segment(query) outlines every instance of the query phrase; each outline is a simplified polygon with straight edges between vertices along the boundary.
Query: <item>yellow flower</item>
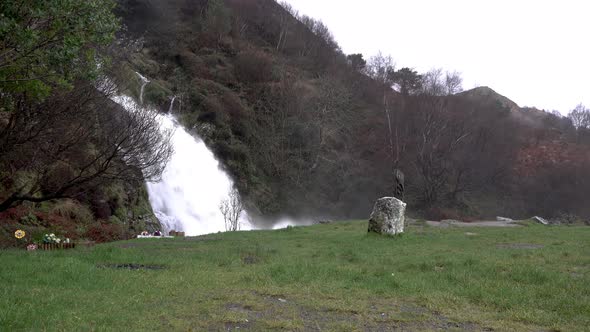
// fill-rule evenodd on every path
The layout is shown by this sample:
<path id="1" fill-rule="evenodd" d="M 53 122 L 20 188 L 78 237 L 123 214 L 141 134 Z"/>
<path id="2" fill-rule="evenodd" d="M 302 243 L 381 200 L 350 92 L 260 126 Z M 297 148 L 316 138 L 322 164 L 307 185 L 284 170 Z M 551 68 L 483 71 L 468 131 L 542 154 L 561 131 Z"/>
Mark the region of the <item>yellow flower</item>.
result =
<path id="1" fill-rule="evenodd" d="M 16 232 L 15 230 L 15 236 L 17 239 L 21 239 L 25 237 L 26 234 L 25 231 L 21 230 L 17 230 Z"/>

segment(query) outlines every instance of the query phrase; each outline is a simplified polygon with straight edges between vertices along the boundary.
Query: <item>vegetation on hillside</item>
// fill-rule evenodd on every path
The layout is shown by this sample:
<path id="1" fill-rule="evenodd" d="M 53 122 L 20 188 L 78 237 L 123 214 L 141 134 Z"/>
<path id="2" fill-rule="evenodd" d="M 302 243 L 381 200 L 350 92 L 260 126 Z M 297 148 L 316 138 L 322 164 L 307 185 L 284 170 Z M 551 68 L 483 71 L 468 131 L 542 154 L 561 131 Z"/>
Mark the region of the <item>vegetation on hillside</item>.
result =
<path id="1" fill-rule="evenodd" d="M 564 220 L 581 220 L 590 216 L 590 207 L 585 203 L 590 185 L 590 112 L 581 104 L 566 118 L 533 109 L 524 109 L 485 87 L 462 93 L 460 74 L 437 68 L 421 74 L 411 68 L 396 68 L 392 57 L 379 54 L 367 59 L 361 54 L 344 55 L 325 23 L 296 12 L 289 5 L 267 0 L 149 0 L 29 2 L 22 0 L 0 4 L 0 215 L 3 238 L 9 238 L 14 227 L 28 228 L 35 234 L 48 229 L 88 237 L 95 231 L 112 228 L 117 235 L 92 237 L 120 238 L 146 227 L 158 228 L 142 185 L 146 179 L 157 179 L 170 152 L 166 134 L 159 135 L 154 113 L 125 112 L 109 98 L 121 92 L 138 97 L 141 84 L 135 70 L 151 79 L 144 92 L 145 102 L 166 112 L 175 98 L 174 113 L 186 127 L 202 136 L 231 173 L 251 215 L 261 217 L 285 216 L 366 217 L 376 198 L 392 194 L 393 170 L 399 168 L 406 174 L 407 199 L 411 213 L 433 219 L 539 215 Z M 64 201 L 72 212 L 63 212 Z M 113 82 L 119 89 L 107 88 Z"/>
<path id="2" fill-rule="evenodd" d="M 110 99 L 118 92 L 116 85 L 107 77 L 114 66 L 109 62 L 115 33 L 120 23 L 112 11 L 115 5 L 114 1 L 91 1 L 67 0 L 38 2 L 20 1 L 3 2 L 0 6 L 0 177 L 0 247 L 11 245 L 15 240 L 12 235 L 15 228 L 25 229 L 31 237 L 39 237 L 45 232 L 62 234 L 74 238 L 85 237 L 100 241 L 122 238 L 129 232 L 136 232 L 146 227 L 157 228 L 143 188 L 145 179 L 155 179 L 161 174 L 162 168 L 170 153 L 168 137 L 160 132 L 155 113 L 136 109 L 124 110 Z"/>
<path id="3" fill-rule="evenodd" d="M 320 21 L 297 13 L 289 5 L 268 1 L 175 0 L 165 2 L 145 0 L 137 1 L 121 0 L 118 10 L 127 29 L 125 36 L 142 44 L 127 59 L 131 66 L 158 82 L 152 103 L 166 111 L 173 95 L 182 103 L 174 111 L 184 124 L 204 137 L 237 181 L 241 194 L 247 198 L 250 211 L 266 216 L 289 214 L 296 216 L 362 217 L 367 215 L 376 198 L 392 193 L 394 167 L 406 172 L 408 200 L 412 212 L 430 218 L 481 218 L 505 215 L 520 217 L 541 214 L 549 218 L 566 213 L 588 218 L 590 212 L 584 202 L 588 192 L 590 177 L 589 137 L 587 126 L 573 126 L 570 119 L 524 109 L 486 87 L 462 93 L 460 74 L 439 69 L 420 74 L 411 68 L 396 68 L 392 57 L 381 55 L 366 59 L 360 54 L 344 55 L 326 25 Z"/>

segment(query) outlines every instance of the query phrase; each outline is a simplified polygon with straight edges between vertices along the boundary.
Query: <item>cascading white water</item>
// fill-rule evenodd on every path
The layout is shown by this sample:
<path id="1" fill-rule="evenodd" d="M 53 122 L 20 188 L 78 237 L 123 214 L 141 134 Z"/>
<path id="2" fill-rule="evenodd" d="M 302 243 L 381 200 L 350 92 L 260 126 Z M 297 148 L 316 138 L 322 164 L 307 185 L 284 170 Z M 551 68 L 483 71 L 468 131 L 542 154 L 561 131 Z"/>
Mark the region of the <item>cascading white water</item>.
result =
<path id="1" fill-rule="evenodd" d="M 174 102 L 176 98 L 176 96 L 173 96 L 171 100 L 171 102 L 169 108 L 168 113 L 171 114 L 173 110 Z"/>
<path id="2" fill-rule="evenodd" d="M 202 140 L 191 135 L 169 114 L 161 117 L 162 130 L 175 129 L 172 139 L 174 152 L 163 173 L 161 181 L 156 183 L 147 183 L 148 191 L 151 205 L 156 215 L 167 230 L 175 229 L 185 231 L 187 235 L 195 235 L 206 234 L 225 230 L 224 218 L 219 208 L 221 201 L 229 197 L 233 184 L 229 176 L 220 168 L 220 164 Z M 251 229 L 244 211 L 241 218 L 241 229 Z"/>
<path id="3" fill-rule="evenodd" d="M 137 72 L 136 73 L 141 80 L 142 82 L 140 93 L 140 105 L 143 105 L 143 99 L 144 89 L 146 85 L 150 82 L 148 79 Z"/>
<path id="4" fill-rule="evenodd" d="M 165 231 L 173 230 L 183 231 L 188 235 L 198 235 L 212 233 L 225 230 L 225 222 L 219 207 L 222 200 L 227 199 L 233 186 L 231 178 L 220 168 L 220 164 L 202 140 L 189 134 L 175 119 L 171 114 L 166 115 L 160 114 L 158 118 L 161 131 L 174 130 L 171 141 L 174 151 L 162 175 L 161 181 L 154 183 L 147 182 L 149 198 L 153 211 L 160 221 Z M 129 96 L 119 96 L 112 99 L 126 108 L 137 107 L 136 102 Z M 240 219 L 240 229 L 247 230 L 252 229 L 245 210 Z M 144 82 L 148 79 L 142 78 Z"/>

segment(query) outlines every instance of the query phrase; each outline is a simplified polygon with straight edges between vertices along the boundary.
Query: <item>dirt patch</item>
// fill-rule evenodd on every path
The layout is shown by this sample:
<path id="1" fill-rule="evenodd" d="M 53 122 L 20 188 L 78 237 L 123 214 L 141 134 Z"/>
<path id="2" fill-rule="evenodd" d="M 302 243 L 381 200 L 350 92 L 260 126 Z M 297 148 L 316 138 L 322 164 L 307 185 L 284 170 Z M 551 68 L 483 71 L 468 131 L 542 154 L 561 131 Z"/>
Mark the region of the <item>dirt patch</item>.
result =
<path id="1" fill-rule="evenodd" d="M 219 241 L 221 241 L 221 239 L 219 238 L 212 238 L 194 237 L 186 237 L 185 236 L 184 241 L 199 242 Z"/>
<path id="2" fill-rule="evenodd" d="M 250 312 L 252 311 L 252 307 L 247 305 L 244 305 L 246 306 L 236 303 L 230 303 L 225 306 L 226 310 L 237 312 Z"/>
<path id="3" fill-rule="evenodd" d="M 507 249 L 539 249 L 544 247 L 544 245 L 535 244 L 517 243 L 507 243 L 505 244 L 497 244 L 496 248 Z"/>
<path id="4" fill-rule="evenodd" d="M 125 263 L 123 264 L 105 264 L 97 265 L 98 268 L 123 269 L 124 270 L 162 270 L 167 268 L 166 266 L 160 265 L 148 265 L 129 263 Z"/>
<path id="5" fill-rule="evenodd" d="M 524 227 L 516 222 L 496 221 L 484 221 L 464 222 L 453 220 L 444 220 L 442 221 L 425 221 L 426 225 L 434 227 L 446 228 L 451 227 Z"/>
<path id="6" fill-rule="evenodd" d="M 259 262 L 260 262 L 260 258 L 256 256 L 252 255 L 246 255 L 241 258 L 243 264 L 249 265 L 251 264 L 255 264 Z"/>
<path id="7" fill-rule="evenodd" d="M 147 243 L 121 243 L 123 244 L 118 244 L 117 247 L 125 249 L 132 248 L 140 247 L 153 246 L 153 244 Z"/>
<path id="8" fill-rule="evenodd" d="M 254 293 L 258 299 L 256 308 L 238 303 L 229 302 L 224 306 L 224 310 L 245 314 L 244 322 L 224 322 L 217 328 L 223 327 L 225 331 L 243 330 L 250 331 L 284 329 L 292 329 L 306 331 L 345 330 L 350 329 L 362 331 L 420 331 L 424 330 L 463 331 L 493 331 L 493 329 L 471 322 L 457 322 L 437 312 L 433 312 L 425 308 L 410 304 L 396 305 L 385 302 L 372 305 L 368 308 L 360 308 L 356 310 L 335 307 L 323 308 L 311 308 L 283 295 Z M 288 325 L 282 327 L 278 325 L 272 327 L 265 325 L 269 322 L 282 322 Z M 285 323 L 295 319 L 300 325 L 296 328 Z"/>

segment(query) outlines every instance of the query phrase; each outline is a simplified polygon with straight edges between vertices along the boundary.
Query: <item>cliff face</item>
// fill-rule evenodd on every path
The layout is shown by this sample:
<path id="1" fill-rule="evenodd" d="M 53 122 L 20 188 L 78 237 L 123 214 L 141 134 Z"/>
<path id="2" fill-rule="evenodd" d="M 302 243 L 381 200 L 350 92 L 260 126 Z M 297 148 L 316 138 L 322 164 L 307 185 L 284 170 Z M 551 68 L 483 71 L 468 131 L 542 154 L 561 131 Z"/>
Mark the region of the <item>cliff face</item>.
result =
<path id="1" fill-rule="evenodd" d="M 523 216 L 538 207 L 525 193 L 529 185 L 519 180 L 523 157 L 531 147 L 531 136 L 542 142 L 555 140 L 556 130 L 562 144 L 574 144 L 575 130 L 566 121 L 544 112 L 529 112 L 486 86 L 452 96 L 430 97 L 417 95 L 404 97 L 369 77 L 362 68 L 348 61 L 324 25 L 307 17 L 296 17 L 273 1 L 253 0 L 243 1 L 121 0 L 118 11 L 128 29 L 120 38 L 130 45 L 121 61 L 128 68 L 120 74 L 131 78 L 134 69 L 153 80 L 146 88 L 146 101 L 166 111 L 173 95 L 179 103 L 173 111 L 183 124 L 203 137 L 233 176 L 250 209 L 262 215 L 310 215 L 341 218 L 366 217 L 376 198 L 391 194 L 394 168 L 400 168 L 406 173 L 409 210 L 435 219 L 449 213 L 464 216 L 492 216 L 501 211 Z M 503 197 L 508 193 L 512 203 L 507 205 Z"/>

